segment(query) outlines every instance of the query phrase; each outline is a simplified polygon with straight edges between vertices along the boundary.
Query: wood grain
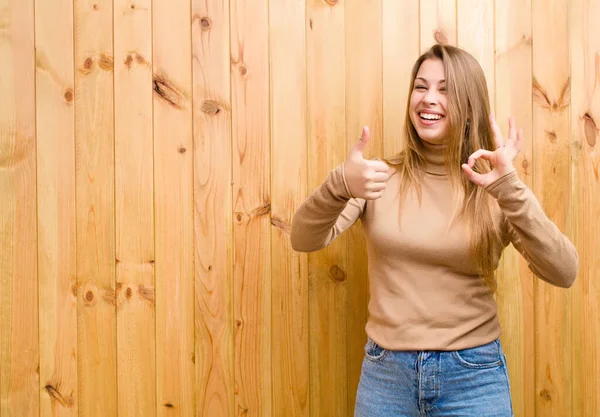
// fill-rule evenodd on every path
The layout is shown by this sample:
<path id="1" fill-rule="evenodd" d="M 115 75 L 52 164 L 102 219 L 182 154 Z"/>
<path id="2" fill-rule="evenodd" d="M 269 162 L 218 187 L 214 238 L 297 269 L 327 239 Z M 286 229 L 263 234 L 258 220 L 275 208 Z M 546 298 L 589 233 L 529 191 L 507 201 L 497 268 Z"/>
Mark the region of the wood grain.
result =
<path id="1" fill-rule="evenodd" d="M 462 0 L 420 0 L 419 6 L 420 8 L 419 18 L 420 26 L 420 53 L 424 52 L 436 43 L 457 45 L 457 4 L 462 3 Z"/>
<path id="2" fill-rule="evenodd" d="M 192 4 L 192 23 L 194 142 L 194 202 L 196 315 L 196 416 L 230 417 L 234 415 L 234 355 L 232 225 L 232 175 L 230 59 L 230 17 L 229 2 L 194 0 Z"/>
<path id="3" fill-rule="evenodd" d="M 600 285 L 598 281 L 600 269 L 600 259 L 597 254 L 600 241 L 600 194 L 598 170 L 600 159 L 598 152 L 598 119 L 600 115 L 600 94 L 598 87 L 600 72 L 600 30 L 597 23 L 600 16 L 600 2 L 591 0 L 578 0 L 570 2 L 570 21 L 571 101 L 571 169 L 573 173 L 571 188 L 570 227 L 579 256 L 580 267 L 578 277 L 572 291 L 571 305 L 572 325 L 572 383 L 571 387 L 572 403 L 570 415 L 600 417 Z"/>
<path id="4" fill-rule="evenodd" d="M 155 263 L 154 248 L 153 150 L 152 107 L 152 4 L 150 0 L 139 0 L 134 3 L 128 0 L 114 0 L 115 96 L 115 139 L 116 265 L 117 336 L 118 370 L 118 415 L 129 416 L 154 416 L 156 407 L 156 386 L 154 268 Z"/>
<path id="5" fill-rule="evenodd" d="M 39 356 L 38 321 L 37 255 L 36 148 L 34 25 L 34 2 L 3 1 L 0 5 L 0 100 L 0 323 L 0 412 L 3 417 L 22 416 L 37 416 L 39 412 L 39 376 L 38 372 Z"/>
<path id="6" fill-rule="evenodd" d="M 372 0 L 363 2 L 347 2 L 345 10 L 346 79 L 346 152 L 353 146 L 361 135 L 363 124 L 370 128 L 371 139 L 365 151 L 365 158 L 382 157 L 384 148 L 383 143 L 383 84 L 382 51 L 383 47 L 382 34 L 382 0 Z M 347 349 L 348 412 L 354 409 L 356 396 L 364 354 L 364 347 L 367 340 L 365 329 L 368 316 L 369 284 L 366 246 L 362 226 L 358 222 L 346 232 L 348 236 L 347 259 L 347 309 L 346 313 Z M 369 36 L 365 36 L 365 28 L 369 28 Z"/>
<path id="7" fill-rule="evenodd" d="M 34 5 L 37 15 L 35 22 L 36 64 L 36 102 L 38 207 L 44 208 L 38 211 L 38 263 L 39 295 L 40 325 L 39 331 L 40 363 L 39 395 L 40 399 L 40 416 L 78 416 L 77 353 L 77 289 L 75 167 L 73 26 L 73 1 L 62 0 L 51 3 L 37 0 Z M 57 27 L 54 22 L 63 20 L 64 24 Z"/>
<path id="8" fill-rule="evenodd" d="M 570 83 L 568 17 L 568 0 L 539 1 L 533 0 L 532 19 L 533 53 L 533 135 L 535 139 L 533 145 L 533 190 L 549 218 L 555 222 L 561 231 L 567 232 L 571 188 L 569 136 L 570 132 Z M 569 415 L 571 411 L 571 328 L 570 291 L 552 286 L 536 278 L 535 283 L 535 312 L 536 416 Z"/>
<path id="9" fill-rule="evenodd" d="M 195 334 L 194 313 L 195 309 L 194 284 L 193 148 L 191 34 L 191 0 L 153 0 L 153 46 L 154 168 L 155 247 L 156 327 L 157 416 L 192 416 L 195 409 Z"/>
<path id="10" fill-rule="evenodd" d="M 78 358 L 79 414 L 85 416 L 104 416 L 117 414 L 116 361 L 115 261 L 114 138 L 113 78 L 113 16 L 112 1 L 102 0 L 92 4 L 85 2 L 75 2 L 74 19 L 75 51 L 75 117 L 76 163 L 77 237 Z"/>
<path id="11" fill-rule="evenodd" d="M 272 207 L 271 229 L 272 249 L 271 253 L 272 299 L 271 307 L 273 328 L 272 355 L 273 377 L 273 415 L 309 417 L 309 335 L 307 254 L 292 252 L 289 233 L 292 217 L 296 208 L 306 196 L 307 174 L 306 160 L 307 156 L 306 82 L 306 19 L 304 2 L 292 0 L 269 2 L 269 34 L 271 97 L 271 183 Z"/>
<path id="12" fill-rule="evenodd" d="M 345 11 L 343 2 L 325 3 L 319 0 L 310 0 L 307 4 L 307 104 L 308 126 L 308 193 L 318 187 L 334 167 L 342 163 L 346 157 L 347 142 L 345 112 Z M 348 245 L 348 234 L 343 234 L 328 248 L 309 254 L 309 330 L 310 370 L 310 416 L 347 417 L 353 410 L 348 410 L 347 345 L 346 315 L 347 311 L 347 282 L 348 268 L 346 252 Z M 355 132 L 353 136 L 358 139 L 360 132 Z"/>
<path id="13" fill-rule="evenodd" d="M 235 357 L 236 414 L 247 416 L 272 416 L 271 305 L 272 282 L 271 277 L 271 252 L 270 127 L 269 106 L 268 1 L 262 0 L 249 3 L 242 0 L 230 1 L 231 13 L 232 133 L 233 137 L 234 279 Z"/>
<path id="14" fill-rule="evenodd" d="M 411 90 L 410 85 L 410 78 L 413 66 L 419 54 L 419 20 L 414 17 L 419 15 L 419 4 L 411 0 L 382 0 L 382 64 L 383 128 L 382 153 L 381 157 L 389 158 L 399 153 L 402 149 L 405 116 L 408 96 Z"/>
<path id="15" fill-rule="evenodd" d="M 496 117 L 504 137 L 508 137 L 508 120 L 511 115 L 515 117 L 518 127 L 524 130 L 524 140 L 520 154 L 514 163 L 517 168 L 519 177 L 527 186 L 532 187 L 532 148 L 533 144 L 532 129 L 531 67 L 532 53 L 531 28 L 531 0 L 511 0 L 503 7 L 497 7 L 495 17 L 496 83 L 498 87 L 496 91 Z M 514 414 L 518 417 L 535 416 L 533 397 L 534 397 L 535 365 L 531 359 L 534 354 L 534 344 L 533 275 L 527 266 L 527 261 L 510 245 L 504 252 L 497 275 L 498 285 L 497 299 L 499 316 L 502 329 L 502 342 L 504 351 L 507 356 Z"/>
<path id="16" fill-rule="evenodd" d="M 494 0 L 457 0 L 457 45 L 470 53 L 477 59 L 483 70 L 485 75 L 488 88 L 491 109 L 494 111 L 495 99 L 494 34 Z"/>

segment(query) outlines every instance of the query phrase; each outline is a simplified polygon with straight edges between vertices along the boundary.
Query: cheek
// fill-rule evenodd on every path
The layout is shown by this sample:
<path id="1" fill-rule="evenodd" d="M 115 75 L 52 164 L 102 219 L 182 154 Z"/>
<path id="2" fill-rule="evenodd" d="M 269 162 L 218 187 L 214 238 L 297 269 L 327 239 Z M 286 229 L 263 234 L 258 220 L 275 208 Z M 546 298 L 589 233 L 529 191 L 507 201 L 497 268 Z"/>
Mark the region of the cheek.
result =
<path id="1" fill-rule="evenodd" d="M 413 90 L 410 97 L 410 108 L 411 112 L 414 112 L 415 111 L 417 106 L 420 102 L 421 100 L 417 93 Z"/>

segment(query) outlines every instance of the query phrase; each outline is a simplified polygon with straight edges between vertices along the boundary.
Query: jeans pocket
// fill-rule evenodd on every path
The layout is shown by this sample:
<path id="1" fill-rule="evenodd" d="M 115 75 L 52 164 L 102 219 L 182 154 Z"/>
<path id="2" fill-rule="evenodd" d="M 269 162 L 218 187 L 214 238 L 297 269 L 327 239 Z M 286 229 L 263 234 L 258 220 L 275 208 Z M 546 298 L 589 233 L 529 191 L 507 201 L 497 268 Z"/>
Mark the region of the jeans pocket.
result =
<path id="1" fill-rule="evenodd" d="M 369 337 L 365 346 L 365 357 L 371 361 L 376 362 L 383 360 L 389 351 L 381 347 L 375 342 L 371 339 Z"/>
<path id="2" fill-rule="evenodd" d="M 471 369 L 482 369 L 499 367 L 503 365 L 502 357 L 503 353 L 501 349 L 499 341 L 495 339 L 495 341 L 480 346 L 454 351 L 453 355 L 461 365 Z"/>

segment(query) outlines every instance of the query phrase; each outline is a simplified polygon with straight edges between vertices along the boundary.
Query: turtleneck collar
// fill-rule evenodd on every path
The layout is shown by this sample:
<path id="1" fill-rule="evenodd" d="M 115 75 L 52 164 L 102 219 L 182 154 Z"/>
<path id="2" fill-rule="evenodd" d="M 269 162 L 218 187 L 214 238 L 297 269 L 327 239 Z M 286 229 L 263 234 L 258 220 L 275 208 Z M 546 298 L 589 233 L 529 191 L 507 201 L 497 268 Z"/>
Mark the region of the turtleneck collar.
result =
<path id="1" fill-rule="evenodd" d="M 422 148 L 422 152 L 426 162 L 425 171 L 430 174 L 437 175 L 447 175 L 447 170 L 445 166 L 445 145 L 435 145 L 425 141 L 421 139 Z"/>

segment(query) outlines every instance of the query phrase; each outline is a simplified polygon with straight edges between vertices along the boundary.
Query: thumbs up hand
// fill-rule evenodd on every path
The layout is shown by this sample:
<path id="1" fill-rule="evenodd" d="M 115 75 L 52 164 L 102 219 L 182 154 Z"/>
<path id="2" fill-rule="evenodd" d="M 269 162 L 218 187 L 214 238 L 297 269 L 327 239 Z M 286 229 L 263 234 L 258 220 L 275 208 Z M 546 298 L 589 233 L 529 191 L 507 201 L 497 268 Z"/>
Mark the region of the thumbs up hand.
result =
<path id="1" fill-rule="evenodd" d="M 364 151 L 370 139 L 370 133 L 368 127 L 364 126 L 360 140 L 352 147 L 344 164 L 344 173 L 347 185 L 350 192 L 353 197 L 369 200 L 375 200 L 379 198 L 383 195 L 389 176 L 389 167 L 385 162 L 376 160 L 368 160 L 364 158 Z"/>

